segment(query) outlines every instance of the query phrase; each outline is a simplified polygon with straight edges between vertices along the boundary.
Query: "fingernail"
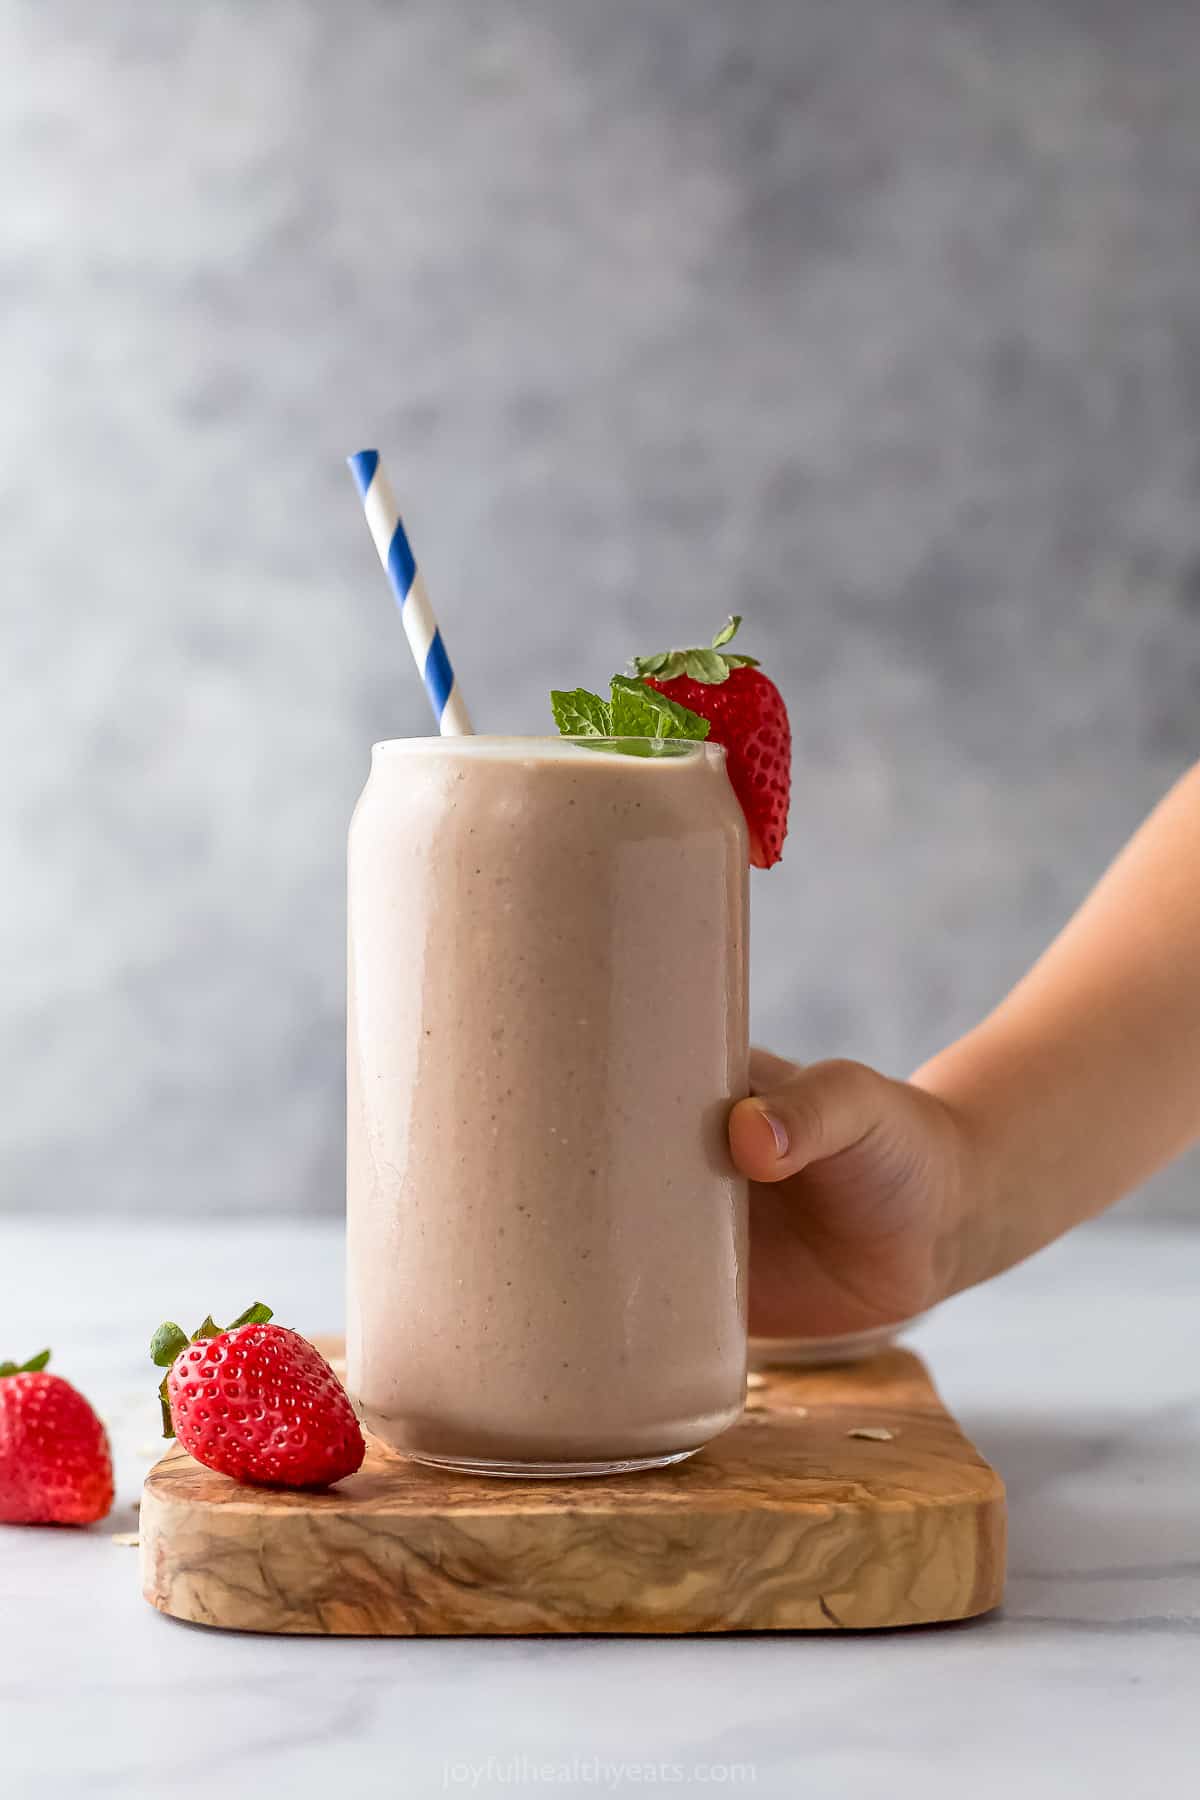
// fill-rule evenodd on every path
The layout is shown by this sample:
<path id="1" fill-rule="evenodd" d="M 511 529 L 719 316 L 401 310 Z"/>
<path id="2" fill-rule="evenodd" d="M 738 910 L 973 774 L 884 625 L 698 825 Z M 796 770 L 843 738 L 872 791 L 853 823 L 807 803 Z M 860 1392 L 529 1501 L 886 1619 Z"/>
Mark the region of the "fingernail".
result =
<path id="1" fill-rule="evenodd" d="M 773 1135 L 779 1157 L 783 1157 L 787 1154 L 789 1147 L 789 1135 L 786 1127 L 782 1120 L 765 1108 L 761 1108 L 761 1112 Z"/>

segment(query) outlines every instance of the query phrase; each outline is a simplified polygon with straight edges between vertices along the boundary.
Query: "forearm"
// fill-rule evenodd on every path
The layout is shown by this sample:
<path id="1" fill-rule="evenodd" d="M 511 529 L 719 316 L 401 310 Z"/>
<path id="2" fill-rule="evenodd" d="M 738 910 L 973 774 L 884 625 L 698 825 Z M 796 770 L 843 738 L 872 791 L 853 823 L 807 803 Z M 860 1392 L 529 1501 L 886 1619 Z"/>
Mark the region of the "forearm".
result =
<path id="1" fill-rule="evenodd" d="M 964 1287 L 995 1274 L 1122 1196 L 1200 1135 L 1200 769 L 1193 769 L 1164 799 L 1044 957 L 986 1021 L 917 1071 L 913 1081 L 942 1098 L 963 1126 L 961 1265 L 953 1286 Z"/>

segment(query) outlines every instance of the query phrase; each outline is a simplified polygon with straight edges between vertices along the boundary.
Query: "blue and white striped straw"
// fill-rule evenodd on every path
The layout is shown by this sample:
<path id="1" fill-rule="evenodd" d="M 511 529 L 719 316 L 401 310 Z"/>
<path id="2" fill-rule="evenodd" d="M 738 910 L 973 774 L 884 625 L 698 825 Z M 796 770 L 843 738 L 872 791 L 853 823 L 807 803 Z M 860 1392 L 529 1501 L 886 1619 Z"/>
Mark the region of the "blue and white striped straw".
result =
<path id="1" fill-rule="evenodd" d="M 347 457 L 360 493 L 368 526 L 384 569 L 388 575 L 412 653 L 421 674 L 442 735 L 472 735 L 473 726 L 453 672 L 438 625 L 402 523 L 393 493 L 376 449 L 366 449 Z"/>

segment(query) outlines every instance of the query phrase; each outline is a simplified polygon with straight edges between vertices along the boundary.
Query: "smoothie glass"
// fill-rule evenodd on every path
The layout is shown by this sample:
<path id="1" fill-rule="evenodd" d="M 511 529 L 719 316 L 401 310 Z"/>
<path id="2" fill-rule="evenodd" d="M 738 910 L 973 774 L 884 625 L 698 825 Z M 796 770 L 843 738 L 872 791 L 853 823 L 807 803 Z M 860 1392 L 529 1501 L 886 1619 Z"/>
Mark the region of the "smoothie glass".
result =
<path id="1" fill-rule="evenodd" d="M 427 1462 L 484 1473 L 524 1476 L 600 1474 L 679 1461 L 727 1427 L 742 1411 L 746 1354 L 746 1196 L 725 1149 L 728 1106 L 747 1092 L 747 848 L 744 822 L 717 746 L 670 741 L 652 755 L 646 740 L 455 737 L 379 743 L 351 828 L 349 851 L 348 1222 L 348 1386 L 366 1426 L 393 1448 Z"/>

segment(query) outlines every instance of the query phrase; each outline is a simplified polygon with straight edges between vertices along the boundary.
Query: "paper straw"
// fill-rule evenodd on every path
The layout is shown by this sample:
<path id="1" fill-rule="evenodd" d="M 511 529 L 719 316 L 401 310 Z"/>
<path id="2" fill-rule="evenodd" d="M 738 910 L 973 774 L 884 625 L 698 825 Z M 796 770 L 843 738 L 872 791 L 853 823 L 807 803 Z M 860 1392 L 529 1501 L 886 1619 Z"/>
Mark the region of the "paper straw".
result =
<path id="1" fill-rule="evenodd" d="M 368 526 L 384 569 L 388 575 L 414 659 L 421 675 L 442 735 L 472 735 L 473 726 L 453 672 L 440 631 L 399 514 L 393 492 L 376 450 L 367 448 L 347 458 L 360 493 Z"/>

